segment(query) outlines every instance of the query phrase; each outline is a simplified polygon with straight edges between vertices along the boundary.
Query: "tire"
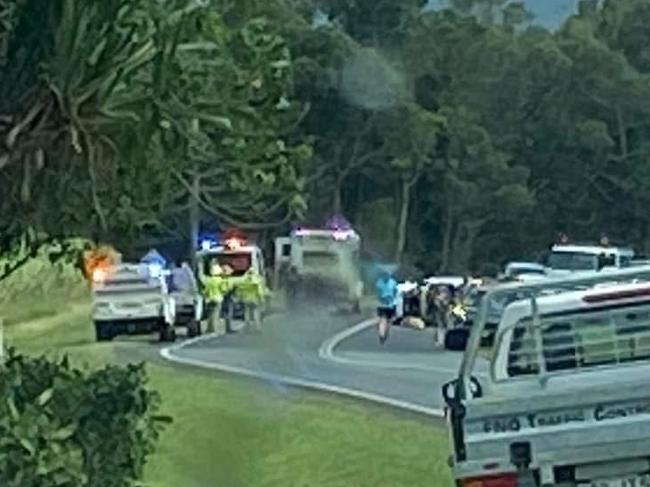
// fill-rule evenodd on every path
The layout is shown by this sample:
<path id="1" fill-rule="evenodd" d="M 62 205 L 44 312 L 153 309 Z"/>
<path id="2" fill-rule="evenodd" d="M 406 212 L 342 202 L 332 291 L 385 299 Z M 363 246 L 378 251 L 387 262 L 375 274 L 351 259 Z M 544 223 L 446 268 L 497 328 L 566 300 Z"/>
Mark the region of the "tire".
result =
<path id="1" fill-rule="evenodd" d="M 187 336 L 191 338 L 193 338 L 201 335 L 202 331 L 201 330 L 201 326 L 200 322 L 195 320 L 191 320 L 187 325 Z"/>
<path id="2" fill-rule="evenodd" d="M 105 342 L 113 340 L 114 336 L 111 329 L 111 322 L 95 322 L 95 333 L 97 342 Z"/>
<path id="3" fill-rule="evenodd" d="M 160 337 L 160 342 L 174 342 L 176 339 L 176 332 L 173 326 L 166 323 L 161 324 Z"/>

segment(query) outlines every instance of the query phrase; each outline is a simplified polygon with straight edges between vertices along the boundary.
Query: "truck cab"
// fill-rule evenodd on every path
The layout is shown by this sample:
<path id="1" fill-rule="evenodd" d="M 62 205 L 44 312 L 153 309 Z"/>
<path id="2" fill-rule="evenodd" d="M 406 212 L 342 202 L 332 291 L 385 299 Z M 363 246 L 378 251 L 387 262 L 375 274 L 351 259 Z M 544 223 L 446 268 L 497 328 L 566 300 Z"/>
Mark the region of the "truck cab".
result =
<path id="1" fill-rule="evenodd" d="M 507 487 L 621 487 L 650 485 L 650 266 L 603 274 L 501 286 L 487 293 L 483 301 L 523 292 L 527 297 L 510 303 L 504 310 L 489 360 L 479 354 L 481 329 L 486 325 L 483 319 L 472 331 L 457 379 L 445 385 L 442 390 L 453 448 L 450 463 L 457 486 L 474 487 L 502 486 Z"/>

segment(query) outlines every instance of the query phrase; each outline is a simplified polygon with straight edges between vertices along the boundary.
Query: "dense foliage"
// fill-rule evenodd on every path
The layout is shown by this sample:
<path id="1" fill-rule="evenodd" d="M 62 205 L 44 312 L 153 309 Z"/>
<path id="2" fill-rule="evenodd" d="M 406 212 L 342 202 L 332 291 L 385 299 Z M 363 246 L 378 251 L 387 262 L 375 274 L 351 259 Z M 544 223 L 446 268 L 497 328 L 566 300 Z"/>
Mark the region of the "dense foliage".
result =
<path id="1" fill-rule="evenodd" d="M 0 0 L 0 191 L 0 232 L 18 236 L 30 227 L 54 236 L 75 234 L 131 241 L 138 235 L 184 237 L 200 226 L 234 225 L 280 233 L 293 218 L 317 223 L 339 210 L 361 228 L 369 254 L 393 258 L 429 271 L 472 269 L 540 251 L 562 230 L 577 239 L 595 239 L 601 232 L 650 252 L 650 116 L 649 0 L 581 0 L 575 13 L 553 32 L 539 27 L 520 2 L 504 0 L 452 0 L 446 9 L 429 10 L 418 0 L 204 0 L 131 1 L 125 0 Z"/>
<path id="2" fill-rule="evenodd" d="M 123 368 L 111 366 L 92 372 L 84 372 L 69 365 L 66 359 L 58 363 L 45 358 L 29 358 L 11 352 L 0 369 L 0 484 L 7 487 L 126 487 L 135 486 L 166 418 L 155 416 L 159 406 L 159 396 L 147 388 L 146 375 L 142 366 L 133 365 Z"/>

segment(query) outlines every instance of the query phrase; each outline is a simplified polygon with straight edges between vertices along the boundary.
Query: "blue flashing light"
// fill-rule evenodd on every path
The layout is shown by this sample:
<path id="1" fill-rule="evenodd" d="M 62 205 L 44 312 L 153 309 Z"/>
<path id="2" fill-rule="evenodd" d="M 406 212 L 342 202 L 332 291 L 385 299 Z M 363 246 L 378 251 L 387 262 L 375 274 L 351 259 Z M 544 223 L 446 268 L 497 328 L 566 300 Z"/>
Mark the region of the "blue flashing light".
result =
<path id="1" fill-rule="evenodd" d="M 213 249 L 217 247 L 219 243 L 217 239 L 213 236 L 203 236 L 199 241 L 199 246 L 202 251 L 208 251 Z"/>

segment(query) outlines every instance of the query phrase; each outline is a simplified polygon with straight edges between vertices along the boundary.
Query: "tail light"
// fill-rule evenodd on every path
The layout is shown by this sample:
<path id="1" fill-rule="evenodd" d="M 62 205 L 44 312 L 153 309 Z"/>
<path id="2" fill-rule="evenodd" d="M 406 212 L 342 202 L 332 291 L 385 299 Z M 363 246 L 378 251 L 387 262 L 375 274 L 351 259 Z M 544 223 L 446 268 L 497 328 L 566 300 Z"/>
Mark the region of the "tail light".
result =
<path id="1" fill-rule="evenodd" d="M 464 479 L 460 482 L 460 487 L 517 487 L 518 484 L 517 479 L 517 475 L 513 473 L 514 474 L 503 474 L 486 476 Z"/>

